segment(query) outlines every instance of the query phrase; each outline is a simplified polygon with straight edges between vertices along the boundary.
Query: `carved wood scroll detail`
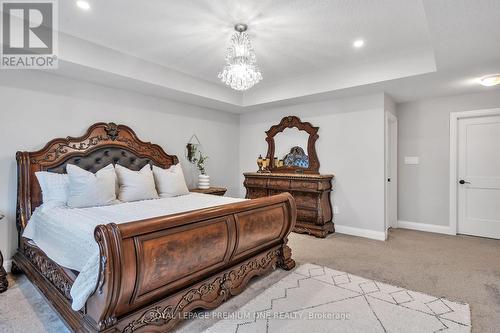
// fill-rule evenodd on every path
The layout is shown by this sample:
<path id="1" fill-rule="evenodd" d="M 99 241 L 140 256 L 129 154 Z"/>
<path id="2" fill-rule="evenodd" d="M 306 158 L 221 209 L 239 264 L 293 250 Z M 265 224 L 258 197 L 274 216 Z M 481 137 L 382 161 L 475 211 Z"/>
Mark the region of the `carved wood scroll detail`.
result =
<path id="1" fill-rule="evenodd" d="M 3 257 L 1 251 L 0 252 L 0 293 L 1 293 L 6 291 L 8 287 L 8 283 L 7 276 L 5 269 L 3 267 Z"/>
<path id="2" fill-rule="evenodd" d="M 161 149 L 157 149 L 154 145 L 138 140 L 134 132 L 126 126 L 116 124 L 111 122 L 106 124 L 96 124 L 90 128 L 88 134 L 94 132 L 99 126 L 103 127 L 105 134 L 101 133 L 93 135 L 88 135 L 80 138 L 68 137 L 64 139 L 57 139 L 52 141 L 53 146 L 49 148 L 45 147 L 45 152 L 39 156 L 32 157 L 30 163 L 48 163 L 56 161 L 63 156 L 71 153 L 80 152 L 84 152 L 103 143 L 110 142 L 121 143 L 125 146 L 139 153 L 144 153 L 150 155 L 155 159 L 161 159 L 165 158 L 164 153 Z M 124 135 L 120 134 L 124 131 Z"/>
<path id="3" fill-rule="evenodd" d="M 31 263 L 35 265 L 42 275 L 50 281 L 68 300 L 72 300 L 70 293 L 72 282 L 61 272 L 61 268 L 54 263 L 34 247 L 25 244 L 23 246 L 25 255 Z"/>
<path id="4" fill-rule="evenodd" d="M 284 259 L 278 259 L 283 253 L 279 250 L 273 250 L 268 252 L 265 256 L 250 261 L 237 268 L 217 277 L 210 283 L 206 283 L 196 288 L 189 290 L 180 300 L 176 305 L 169 305 L 164 307 L 156 306 L 143 313 L 143 315 L 126 326 L 123 331 L 125 333 L 131 333 L 139 329 L 150 325 L 161 326 L 168 325 L 171 321 L 175 321 L 181 318 L 184 309 L 189 311 L 188 306 L 196 301 L 215 303 L 218 298 L 219 302 L 225 301 L 236 293 L 233 291 L 243 286 L 241 285 L 247 282 L 245 278 L 251 274 L 258 275 L 262 274 L 275 266 L 277 262 L 282 263 Z"/>
<path id="5" fill-rule="evenodd" d="M 113 141 L 117 139 L 118 137 L 119 132 L 118 125 L 112 122 L 110 123 L 109 123 L 105 126 L 105 130 L 110 140 L 111 139 Z"/>
<path id="6" fill-rule="evenodd" d="M 1 271 L 4 270 L 2 266 L 0 269 L 0 294 L 8 289 L 8 281 L 6 275 L 7 274 Z"/>
<path id="7" fill-rule="evenodd" d="M 108 139 L 101 136 L 96 136 L 89 138 L 84 142 L 78 144 L 62 143 L 59 144 L 46 154 L 41 157 L 37 158 L 31 158 L 30 163 L 52 162 L 71 151 L 84 151 L 96 145 L 100 142 Z"/>
<path id="8" fill-rule="evenodd" d="M 332 224 L 328 224 L 322 229 L 314 229 L 306 227 L 302 227 L 297 225 L 294 227 L 293 231 L 297 233 L 306 234 L 318 237 L 319 238 L 323 238 L 327 237 L 329 233 L 333 233 L 334 232 L 334 228 Z"/>

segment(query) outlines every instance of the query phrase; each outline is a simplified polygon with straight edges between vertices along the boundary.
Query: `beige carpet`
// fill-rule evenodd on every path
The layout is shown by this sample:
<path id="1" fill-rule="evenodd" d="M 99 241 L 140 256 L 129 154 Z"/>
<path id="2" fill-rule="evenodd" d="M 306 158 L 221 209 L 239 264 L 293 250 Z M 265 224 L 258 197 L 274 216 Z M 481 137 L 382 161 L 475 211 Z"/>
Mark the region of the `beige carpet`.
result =
<path id="1" fill-rule="evenodd" d="M 303 263 L 307 262 L 322 265 L 368 278 L 436 296 L 441 296 L 453 301 L 464 302 L 470 304 L 472 317 L 472 332 L 500 332 L 500 240 L 466 236 L 451 236 L 400 229 L 390 231 L 388 242 L 382 242 L 338 234 L 331 235 L 326 239 L 314 239 L 304 235 L 293 234 L 289 237 L 294 259 Z"/>
<path id="2" fill-rule="evenodd" d="M 31 284 L 24 274 L 13 279 L 9 274 L 9 289 L 0 295 L 0 333 L 40 333 L 51 332 L 64 333 L 69 332 L 56 314 L 37 290 Z"/>
<path id="3" fill-rule="evenodd" d="M 389 242 L 382 242 L 337 234 L 330 236 L 326 239 L 318 239 L 303 235 L 291 234 L 290 241 L 294 258 L 300 263 L 310 262 L 371 279 L 459 302 L 469 303 L 471 307 L 473 332 L 497 332 L 500 325 L 500 241 L 473 237 L 440 235 L 399 229 L 390 232 Z M 10 276 L 12 287 L 5 293 L 0 295 L 0 332 L 59 332 L 63 330 L 62 324 L 53 312 L 23 276 L 13 281 Z M 278 270 L 265 279 L 256 280 L 245 292 L 219 307 L 218 311 L 234 311 L 258 295 L 266 288 L 288 275 L 287 271 Z M 199 332 L 215 324 L 214 320 L 193 320 L 183 323 L 178 332 Z"/>

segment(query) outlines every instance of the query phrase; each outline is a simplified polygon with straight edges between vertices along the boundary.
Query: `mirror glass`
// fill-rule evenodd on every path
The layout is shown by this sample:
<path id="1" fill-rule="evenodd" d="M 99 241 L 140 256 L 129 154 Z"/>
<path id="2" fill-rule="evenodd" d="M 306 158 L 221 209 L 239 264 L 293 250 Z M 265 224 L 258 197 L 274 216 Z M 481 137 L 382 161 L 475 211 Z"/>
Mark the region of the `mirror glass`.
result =
<path id="1" fill-rule="evenodd" d="M 283 160 L 283 166 L 307 168 L 309 167 L 309 161 L 307 148 L 309 136 L 309 134 L 305 131 L 300 130 L 294 127 L 295 128 L 287 128 L 282 132 L 276 134 L 274 138 L 275 146 L 275 157 L 279 160 Z"/>

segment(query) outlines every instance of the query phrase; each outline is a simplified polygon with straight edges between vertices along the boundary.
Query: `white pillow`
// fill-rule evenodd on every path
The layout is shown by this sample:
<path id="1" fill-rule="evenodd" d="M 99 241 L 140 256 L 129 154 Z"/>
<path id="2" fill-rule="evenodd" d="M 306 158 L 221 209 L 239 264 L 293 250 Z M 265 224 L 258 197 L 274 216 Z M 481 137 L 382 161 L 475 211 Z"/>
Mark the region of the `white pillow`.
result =
<path id="1" fill-rule="evenodd" d="M 42 191 L 42 195 L 43 203 L 44 207 L 56 207 L 65 206 L 67 203 L 69 191 L 68 187 L 69 179 L 67 174 L 62 174 L 50 172 L 43 171 L 35 172 L 35 173 Z"/>
<path id="2" fill-rule="evenodd" d="M 163 169 L 155 166 L 153 166 L 153 172 L 156 185 L 160 197 L 173 197 L 182 195 L 189 194 L 189 190 L 188 190 L 180 163 L 176 164 L 167 169 Z"/>
<path id="3" fill-rule="evenodd" d="M 72 208 L 79 208 L 101 206 L 114 204 L 116 200 L 116 174 L 113 165 L 111 164 L 98 171 L 94 174 L 74 165 L 68 164 L 66 167 L 69 178 L 69 189 L 68 206 Z"/>
<path id="4" fill-rule="evenodd" d="M 118 199 L 124 202 L 137 201 L 141 200 L 156 199 L 158 198 L 158 194 L 156 190 L 153 174 L 150 165 L 146 165 L 139 171 L 134 171 L 117 164 L 115 168 L 118 177 L 119 189 Z"/>

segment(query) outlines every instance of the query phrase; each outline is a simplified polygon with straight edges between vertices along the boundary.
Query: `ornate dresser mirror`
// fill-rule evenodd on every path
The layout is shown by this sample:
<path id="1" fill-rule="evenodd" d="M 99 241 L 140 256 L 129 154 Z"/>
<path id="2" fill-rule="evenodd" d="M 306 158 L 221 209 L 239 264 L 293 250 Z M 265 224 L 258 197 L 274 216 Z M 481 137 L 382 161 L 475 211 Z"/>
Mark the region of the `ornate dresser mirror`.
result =
<path id="1" fill-rule="evenodd" d="M 266 132 L 267 136 L 266 140 L 268 144 L 267 158 L 270 158 L 270 171 L 278 173 L 297 173 L 318 174 L 320 165 L 315 148 L 316 141 L 319 137 L 317 133 L 320 128 L 312 126 L 309 122 L 302 122 L 297 116 L 289 116 L 283 118 L 279 124 L 273 126 Z"/>
<path id="2" fill-rule="evenodd" d="M 272 126 L 266 133 L 267 137 L 268 149 L 266 156 L 265 168 L 262 169 L 262 158 L 258 158 L 259 172 L 244 173 L 245 179 L 244 184 L 247 190 L 246 197 L 251 199 L 268 196 L 284 192 L 292 193 L 297 206 L 297 220 L 294 231 L 300 233 L 304 233 L 320 237 L 325 237 L 330 233 L 334 232 L 333 215 L 330 197 L 333 175 L 319 174 L 320 163 L 316 151 L 315 144 L 318 138 L 319 127 L 314 127 L 311 123 L 303 122 L 296 116 L 287 116 L 282 119 L 279 124 Z"/>

